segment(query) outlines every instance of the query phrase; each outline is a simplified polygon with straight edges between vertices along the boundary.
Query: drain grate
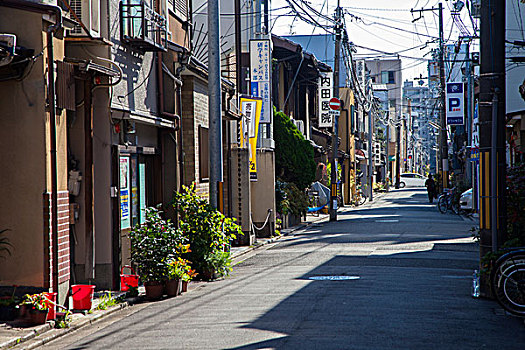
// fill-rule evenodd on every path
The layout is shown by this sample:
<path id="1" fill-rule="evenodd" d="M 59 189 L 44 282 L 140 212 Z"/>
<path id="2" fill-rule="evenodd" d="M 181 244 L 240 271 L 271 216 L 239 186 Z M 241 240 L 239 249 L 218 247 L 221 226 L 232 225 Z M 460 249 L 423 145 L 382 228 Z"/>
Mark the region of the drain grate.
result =
<path id="1" fill-rule="evenodd" d="M 327 280 L 332 281 L 351 280 L 355 280 L 360 279 L 360 276 L 346 276 L 342 275 L 340 276 L 312 276 L 308 278 L 311 280 L 316 280 L 320 281 Z"/>

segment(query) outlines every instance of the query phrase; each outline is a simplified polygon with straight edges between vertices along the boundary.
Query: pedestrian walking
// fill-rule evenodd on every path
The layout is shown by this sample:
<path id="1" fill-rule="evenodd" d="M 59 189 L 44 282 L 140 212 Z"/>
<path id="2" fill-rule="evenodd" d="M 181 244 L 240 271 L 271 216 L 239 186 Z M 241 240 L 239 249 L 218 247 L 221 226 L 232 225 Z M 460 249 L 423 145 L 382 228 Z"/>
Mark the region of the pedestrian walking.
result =
<path id="1" fill-rule="evenodd" d="M 436 185 L 432 177 L 432 174 L 429 174 L 428 178 L 425 182 L 425 186 L 427 187 L 427 191 L 430 204 L 431 202 L 432 204 L 436 193 Z"/>

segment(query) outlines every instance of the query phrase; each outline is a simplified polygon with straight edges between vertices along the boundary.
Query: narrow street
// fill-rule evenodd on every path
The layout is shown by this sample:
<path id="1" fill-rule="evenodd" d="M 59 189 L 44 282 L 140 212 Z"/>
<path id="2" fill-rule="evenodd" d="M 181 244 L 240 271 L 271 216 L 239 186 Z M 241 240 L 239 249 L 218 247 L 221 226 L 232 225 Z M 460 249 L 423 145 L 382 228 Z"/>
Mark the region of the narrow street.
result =
<path id="1" fill-rule="evenodd" d="M 496 302 L 471 298 L 472 272 L 477 268 L 478 248 L 470 236 L 469 230 L 476 222 L 451 214 L 441 215 L 433 205 L 428 204 L 424 189 L 406 189 L 393 191 L 359 208 L 344 208 L 339 212 L 338 221 L 315 224 L 262 250 L 237 265 L 229 279 L 205 284 L 183 296 L 154 303 L 126 317 L 115 318 L 47 344 L 44 349 L 443 349 L 525 349 L 525 330 L 523 321 L 505 314 Z"/>

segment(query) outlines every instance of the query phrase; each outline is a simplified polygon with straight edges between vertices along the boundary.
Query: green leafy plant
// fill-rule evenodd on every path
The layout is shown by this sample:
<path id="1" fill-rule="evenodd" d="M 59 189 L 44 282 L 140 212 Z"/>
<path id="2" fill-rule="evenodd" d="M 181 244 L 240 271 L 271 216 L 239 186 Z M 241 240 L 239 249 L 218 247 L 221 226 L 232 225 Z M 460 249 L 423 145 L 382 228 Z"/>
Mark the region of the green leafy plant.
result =
<path id="1" fill-rule="evenodd" d="M 170 279 L 179 279 L 185 281 L 189 281 L 193 279 L 197 274 L 191 267 L 191 263 L 189 260 L 185 259 L 179 257 L 178 259 L 174 259 L 169 262 L 168 267 L 169 270 L 168 273 Z"/>
<path id="2" fill-rule="evenodd" d="M 5 233 L 9 231 L 9 229 L 2 229 L 4 230 L 0 230 L 0 258 L 5 258 L 5 255 L 11 255 L 11 251 L 12 245 L 7 237 L 5 237 Z"/>
<path id="3" fill-rule="evenodd" d="M 59 316 L 57 314 L 57 318 L 55 322 L 55 328 L 60 329 L 64 329 L 69 328 L 72 321 L 72 315 L 71 311 L 67 310 L 64 314 Z"/>
<path id="4" fill-rule="evenodd" d="M 282 224 L 282 220 L 279 218 L 277 218 L 276 221 L 276 226 L 275 233 L 277 236 L 281 236 Z"/>
<path id="5" fill-rule="evenodd" d="M 302 191 L 310 185 L 315 180 L 316 166 L 314 159 L 314 150 L 312 144 L 307 140 L 304 137 L 287 115 L 282 112 L 278 112 L 274 108 L 274 134 L 275 146 L 276 168 L 276 176 L 283 181 L 295 183 L 298 189 Z"/>
<path id="6" fill-rule="evenodd" d="M 177 258 L 180 254 L 180 249 L 186 243 L 187 239 L 183 234 L 181 230 L 174 227 L 170 220 L 164 220 L 161 216 L 161 212 L 156 208 L 151 207 L 145 209 L 146 219 L 144 223 L 136 226 L 132 229 L 129 235 L 131 242 L 131 261 L 137 265 L 139 274 L 141 278 L 144 282 L 160 282 L 166 279 L 168 274 L 168 262 L 172 259 Z"/>
<path id="7" fill-rule="evenodd" d="M 133 298 L 138 296 L 139 294 L 138 287 L 130 286 L 127 292 L 126 293 L 126 298 Z"/>
<path id="8" fill-rule="evenodd" d="M 0 307 L 10 307 L 19 304 L 19 298 L 18 298 L 15 296 L 16 290 L 18 286 L 17 285 L 13 285 L 13 291 L 11 295 L 11 296 L 0 297 Z"/>
<path id="9" fill-rule="evenodd" d="M 117 305 L 122 301 L 118 298 L 114 298 L 112 297 L 110 292 L 107 293 L 101 297 L 101 299 L 99 303 L 95 309 L 98 310 L 105 310 L 113 306 Z"/>
<path id="10" fill-rule="evenodd" d="M 191 186 L 183 186 L 183 193 L 176 193 L 173 204 L 175 209 L 179 215 L 179 222 L 180 228 L 190 245 L 191 251 L 185 254 L 192 262 L 194 268 L 203 277 L 215 272 L 220 275 L 229 272 L 222 267 L 230 265 L 229 248 L 232 240 L 243 234 L 240 226 L 235 223 L 235 219 L 226 217 L 210 205 L 205 198 L 201 197 L 196 193 L 195 184 Z M 224 252 L 228 254 L 219 254 Z"/>
<path id="11" fill-rule="evenodd" d="M 28 305 L 32 307 L 32 309 L 38 310 L 41 311 L 45 311 L 49 309 L 47 303 L 46 305 L 47 298 L 45 294 L 46 293 L 39 293 L 37 294 L 27 294 L 23 296 L 22 301 L 19 305 Z"/>

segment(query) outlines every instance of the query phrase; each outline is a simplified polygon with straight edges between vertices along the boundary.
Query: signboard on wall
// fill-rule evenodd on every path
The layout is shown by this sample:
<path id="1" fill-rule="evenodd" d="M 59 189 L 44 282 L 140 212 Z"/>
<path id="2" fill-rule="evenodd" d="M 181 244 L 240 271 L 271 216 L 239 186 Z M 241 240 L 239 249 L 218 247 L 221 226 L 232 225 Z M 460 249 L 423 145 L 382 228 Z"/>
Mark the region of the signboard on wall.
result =
<path id="1" fill-rule="evenodd" d="M 462 82 L 454 82 L 452 83 L 447 83 L 446 90 L 446 125 L 464 125 L 464 90 Z"/>
<path id="2" fill-rule="evenodd" d="M 333 116 L 330 112 L 330 101 L 333 96 L 333 72 L 320 72 L 320 76 L 318 79 L 318 105 L 319 127 L 332 127 L 332 120 Z"/>
<path id="3" fill-rule="evenodd" d="M 257 174 L 256 151 L 258 132 L 260 120 L 262 112 L 263 100 L 259 98 L 249 98 L 241 97 L 240 101 L 243 118 L 240 123 L 241 147 L 242 147 L 246 144 L 246 140 L 248 140 L 248 144 L 250 157 L 249 161 L 250 181 L 257 181 Z"/>
<path id="4" fill-rule="evenodd" d="M 251 82 L 250 89 L 252 97 L 258 97 L 262 99 L 262 108 L 260 120 L 260 123 L 271 123 L 271 93 L 270 89 L 271 71 L 271 43 L 269 39 L 262 39 L 260 40 L 250 40 L 250 80 Z"/>
<path id="5" fill-rule="evenodd" d="M 130 204 L 130 183 L 129 179 L 130 167 L 130 160 L 129 156 L 121 156 L 119 164 L 120 174 L 120 211 L 121 229 L 126 229 L 131 227 Z"/>

